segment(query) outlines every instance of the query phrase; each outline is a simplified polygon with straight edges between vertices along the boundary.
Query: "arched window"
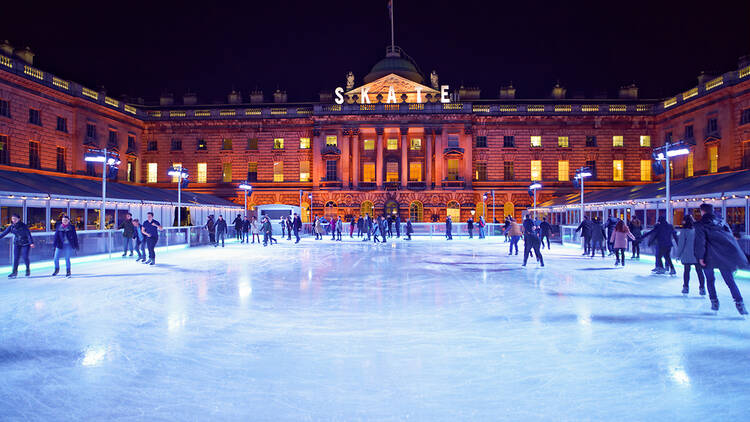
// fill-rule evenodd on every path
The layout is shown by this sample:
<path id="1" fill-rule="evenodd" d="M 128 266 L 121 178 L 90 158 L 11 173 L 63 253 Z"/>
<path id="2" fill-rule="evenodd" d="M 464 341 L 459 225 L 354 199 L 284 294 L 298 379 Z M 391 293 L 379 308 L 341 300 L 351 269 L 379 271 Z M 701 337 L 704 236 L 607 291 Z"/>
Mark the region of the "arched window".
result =
<path id="1" fill-rule="evenodd" d="M 504 203 L 504 217 L 514 217 L 515 219 L 514 212 L 514 204 L 511 202 L 508 202 Z"/>
<path id="2" fill-rule="evenodd" d="M 360 211 L 360 215 L 363 217 L 367 214 L 371 217 L 375 216 L 374 215 L 374 206 L 372 202 L 370 201 L 365 201 L 361 203 Z"/>
<path id="3" fill-rule="evenodd" d="M 303 202 L 301 208 L 300 213 L 301 221 L 304 223 L 310 222 L 310 208 L 308 202 Z"/>
<path id="4" fill-rule="evenodd" d="M 414 222 L 423 222 L 423 204 L 419 201 L 413 201 L 410 205 L 410 219 Z"/>
<path id="5" fill-rule="evenodd" d="M 450 201 L 447 205 L 447 216 L 450 216 L 452 221 L 455 222 L 459 222 L 460 220 L 460 205 L 455 201 Z"/>
<path id="6" fill-rule="evenodd" d="M 476 208 L 475 219 L 478 220 L 480 216 L 485 218 L 485 220 L 486 220 L 488 216 L 486 215 L 485 214 L 486 207 L 484 203 L 483 202 L 479 202 L 476 204 Z"/>
<path id="7" fill-rule="evenodd" d="M 324 215 L 326 219 L 330 221 L 331 219 L 336 217 L 338 213 L 338 208 L 335 202 L 333 201 L 328 201 L 325 206 L 324 211 Z"/>
<path id="8" fill-rule="evenodd" d="M 390 200 L 385 203 L 384 208 L 384 212 L 386 216 L 392 216 L 399 213 L 399 204 L 392 200 Z"/>

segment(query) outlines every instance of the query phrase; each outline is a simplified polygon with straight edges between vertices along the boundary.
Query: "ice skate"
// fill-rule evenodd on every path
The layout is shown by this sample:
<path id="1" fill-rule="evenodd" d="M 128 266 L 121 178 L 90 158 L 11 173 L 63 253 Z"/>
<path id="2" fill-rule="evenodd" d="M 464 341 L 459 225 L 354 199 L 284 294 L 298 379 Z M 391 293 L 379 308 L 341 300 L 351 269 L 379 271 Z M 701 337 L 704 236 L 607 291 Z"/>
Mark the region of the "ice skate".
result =
<path id="1" fill-rule="evenodd" d="M 736 301 L 736 307 L 740 315 L 747 315 L 748 313 L 742 301 L 738 301 L 737 303 Z"/>
<path id="2" fill-rule="evenodd" d="M 686 286 L 683 286 L 682 290 L 682 294 L 688 294 L 689 292 L 689 287 L 685 285 Z"/>
<path id="3" fill-rule="evenodd" d="M 713 300 L 712 298 L 711 303 L 711 310 L 716 311 L 720 310 L 719 309 L 719 301 L 717 300 Z"/>
<path id="4" fill-rule="evenodd" d="M 58 269 L 57 267 L 51 275 L 52 277 L 56 276 L 59 272 L 59 268 Z"/>

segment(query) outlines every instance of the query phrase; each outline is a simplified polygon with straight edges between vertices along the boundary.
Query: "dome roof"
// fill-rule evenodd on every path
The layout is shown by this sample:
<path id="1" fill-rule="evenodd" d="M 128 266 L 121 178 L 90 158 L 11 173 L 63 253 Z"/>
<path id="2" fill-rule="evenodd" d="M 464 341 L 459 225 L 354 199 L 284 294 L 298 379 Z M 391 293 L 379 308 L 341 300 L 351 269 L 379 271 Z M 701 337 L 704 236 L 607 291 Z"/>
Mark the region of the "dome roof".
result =
<path id="1" fill-rule="evenodd" d="M 364 83 L 369 83 L 387 75 L 393 73 L 418 83 L 423 83 L 424 79 L 415 62 L 404 53 L 404 55 L 399 47 L 388 47 L 386 57 L 377 62 L 363 79 Z"/>

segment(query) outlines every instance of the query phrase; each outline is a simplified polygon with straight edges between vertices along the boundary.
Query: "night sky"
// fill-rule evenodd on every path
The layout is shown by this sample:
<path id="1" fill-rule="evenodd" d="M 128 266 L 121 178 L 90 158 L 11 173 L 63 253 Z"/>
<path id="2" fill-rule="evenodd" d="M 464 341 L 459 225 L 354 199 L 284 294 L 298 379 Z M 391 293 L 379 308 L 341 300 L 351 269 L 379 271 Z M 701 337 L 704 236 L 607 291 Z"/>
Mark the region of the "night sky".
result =
<path id="1" fill-rule="evenodd" d="M 16 47 L 30 46 L 37 55 L 35 64 L 42 69 L 93 88 L 105 86 L 110 96 L 126 95 L 155 101 L 162 92 L 173 92 L 178 99 L 188 89 L 198 94 L 200 102 L 209 103 L 224 99 L 232 87 L 242 91 L 247 101 L 249 89 L 262 88 L 268 101 L 277 87 L 287 90 L 290 101 L 314 101 L 321 90 L 344 85 L 346 71 L 353 71 L 358 85 L 375 62 L 383 57 L 391 38 L 386 0 L 328 1 L 252 1 L 225 7 L 213 7 L 220 2 L 204 1 L 198 7 L 180 3 L 99 2 L 95 3 L 57 2 L 54 8 L 41 3 L 14 1 L 4 5 L 0 39 L 8 39 Z M 716 1 L 696 3 L 657 0 L 647 1 L 545 2 L 541 1 L 433 1 L 395 0 L 396 43 L 414 58 L 426 77 L 435 68 L 442 84 L 482 87 L 482 98 L 496 98 L 499 87 L 512 80 L 519 98 L 546 98 L 557 79 L 568 89 L 568 96 L 616 95 L 619 86 L 635 82 L 641 89 L 641 98 L 663 98 L 695 86 L 698 73 L 703 70 L 717 74 L 736 69 L 738 56 L 750 54 L 750 1 Z"/>

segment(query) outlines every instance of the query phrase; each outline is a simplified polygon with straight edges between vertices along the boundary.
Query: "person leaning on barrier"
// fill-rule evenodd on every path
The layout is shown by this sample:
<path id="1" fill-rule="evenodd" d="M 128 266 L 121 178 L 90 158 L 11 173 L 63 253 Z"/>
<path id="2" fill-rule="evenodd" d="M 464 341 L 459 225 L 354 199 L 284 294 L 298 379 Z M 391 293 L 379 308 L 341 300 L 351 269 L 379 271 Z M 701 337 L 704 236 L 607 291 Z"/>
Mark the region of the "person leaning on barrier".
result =
<path id="1" fill-rule="evenodd" d="M 11 224 L 0 233 L 0 239 L 10 234 L 14 235 L 13 243 L 14 251 L 13 268 L 11 274 L 8 275 L 8 278 L 16 278 L 19 260 L 23 257 L 26 268 L 26 277 L 30 276 L 30 267 L 29 250 L 34 247 L 33 237 L 28 227 L 21 219 L 19 215 L 14 213 L 11 217 Z"/>

